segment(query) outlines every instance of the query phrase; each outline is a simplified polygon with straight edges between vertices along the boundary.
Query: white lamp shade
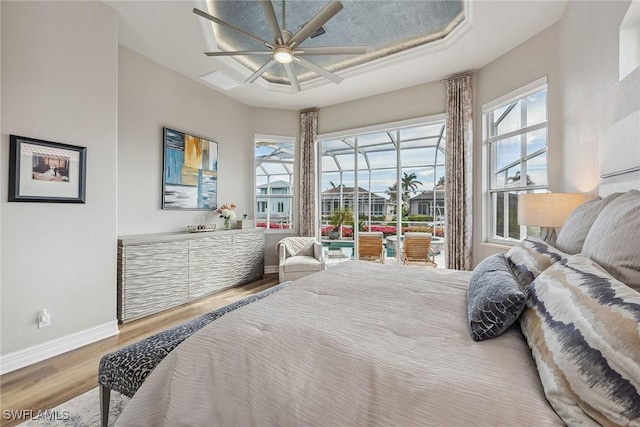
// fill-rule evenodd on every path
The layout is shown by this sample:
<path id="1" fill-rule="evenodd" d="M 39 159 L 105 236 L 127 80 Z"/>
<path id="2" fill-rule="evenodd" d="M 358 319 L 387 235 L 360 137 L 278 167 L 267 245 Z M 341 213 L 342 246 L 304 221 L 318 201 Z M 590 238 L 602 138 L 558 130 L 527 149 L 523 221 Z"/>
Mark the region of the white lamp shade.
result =
<path id="1" fill-rule="evenodd" d="M 518 221 L 520 225 L 524 225 L 546 227 L 562 227 L 570 213 L 579 205 L 584 202 L 584 195 L 580 193 L 532 193 L 518 195 Z"/>

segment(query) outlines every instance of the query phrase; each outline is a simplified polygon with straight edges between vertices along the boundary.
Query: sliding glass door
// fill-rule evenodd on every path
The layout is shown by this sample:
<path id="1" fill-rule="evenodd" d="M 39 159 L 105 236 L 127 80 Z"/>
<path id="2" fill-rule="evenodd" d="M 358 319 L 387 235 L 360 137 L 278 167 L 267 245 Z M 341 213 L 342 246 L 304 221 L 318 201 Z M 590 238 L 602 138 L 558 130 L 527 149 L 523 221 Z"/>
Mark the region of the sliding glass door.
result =
<path id="1" fill-rule="evenodd" d="M 425 124 L 387 129 L 373 132 L 326 138 L 319 140 L 319 173 L 321 233 L 323 244 L 332 256 L 358 258 L 358 234 L 362 232 L 375 231 L 383 233 L 385 252 L 385 262 L 399 261 L 403 231 L 422 231 L 432 233 L 434 237 L 442 237 L 444 233 L 444 186 L 445 134 L 444 119 L 439 119 Z"/>

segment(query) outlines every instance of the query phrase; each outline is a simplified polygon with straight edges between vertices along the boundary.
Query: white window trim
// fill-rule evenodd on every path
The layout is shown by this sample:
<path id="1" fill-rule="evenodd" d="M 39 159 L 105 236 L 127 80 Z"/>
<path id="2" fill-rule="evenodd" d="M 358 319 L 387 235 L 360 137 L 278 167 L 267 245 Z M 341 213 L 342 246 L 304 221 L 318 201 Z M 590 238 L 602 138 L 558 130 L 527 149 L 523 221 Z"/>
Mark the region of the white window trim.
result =
<path id="1" fill-rule="evenodd" d="M 494 137 L 488 138 L 487 113 L 494 110 L 511 103 L 517 99 L 525 97 L 537 92 L 546 87 L 548 90 L 547 76 L 544 76 L 482 105 L 482 201 L 481 205 L 482 213 L 482 244 L 489 245 L 494 245 L 500 247 L 508 247 L 516 245 L 520 241 L 508 237 L 497 239 L 492 237 L 492 216 L 490 211 L 492 202 L 491 191 L 492 172 L 489 157 L 489 144 L 494 141 L 500 139 L 513 135 L 517 135 L 546 127 L 547 131 L 547 146 L 545 150 L 548 154 L 549 143 L 548 138 L 549 108 L 547 95 L 547 119 L 545 122 L 507 133 Z M 539 154 L 541 151 L 525 157 L 529 158 Z M 520 190 L 522 187 L 514 187 L 513 190 Z M 548 188 L 548 181 L 546 185 L 540 188 Z M 547 174 L 548 172 L 548 157 L 547 159 Z M 526 189 L 535 189 L 535 187 L 529 187 Z"/>
<path id="2" fill-rule="evenodd" d="M 446 119 L 446 114 L 442 113 L 441 114 L 437 114 L 409 119 L 362 127 L 320 134 L 317 136 L 317 140 L 336 139 L 346 137 L 353 137 L 365 134 L 388 130 L 389 129 L 403 128 L 424 125 L 434 122 L 443 121 Z"/>
<path id="3" fill-rule="evenodd" d="M 398 140 L 400 130 L 404 128 L 426 125 L 442 121 L 446 123 L 446 113 L 440 113 L 425 116 L 374 125 L 331 132 L 320 134 L 316 137 L 318 142 L 329 139 L 357 137 L 361 135 L 383 131 L 396 130 L 398 133 Z M 321 149 L 319 142 L 316 148 L 316 164 L 317 170 L 316 183 L 317 187 L 316 196 L 316 210 L 319 215 L 322 208 L 321 190 L 322 184 Z M 400 155 L 398 155 L 396 167 L 397 171 L 397 183 L 401 181 L 402 168 Z M 355 185 L 354 200 L 358 199 L 358 181 L 356 172 Z M 396 222 L 401 225 L 402 222 L 401 213 L 399 209 L 396 218 Z M 354 241 L 354 250 L 357 255 L 359 253 L 358 240 Z M 358 164 L 358 156 L 354 157 L 354 169 L 359 171 Z M 355 203 L 354 216 L 359 217 L 358 203 Z M 321 224 L 318 225 L 318 235 L 321 236 Z M 400 264 L 401 260 L 397 256 L 397 263 Z"/>
<path id="4" fill-rule="evenodd" d="M 255 144 L 257 139 L 275 140 L 281 142 L 292 142 L 295 148 L 294 157 L 294 165 L 293 188 L 299 189 L 299 151 L 298 141 L 295 136 L 289 136 L 255 133 L 252 141 L 253 153 L 252 159 L 253 165 L 252 198 L 254 224 L 257 224 L 257 206 L 256 179 Z M 293 195 L 289 195 L 292 201 L 291 206 L 293 214 L 293 223 L 291 228 L 287 229 L 275 229 L 265 228 L 265 234 L 285 234 L 290 235 L 294 233 L 298 235 L 299 227 L 299 195 L 297 190 Z M 269 208 L 269 203 L 267 203 L 267 211 Z"/>

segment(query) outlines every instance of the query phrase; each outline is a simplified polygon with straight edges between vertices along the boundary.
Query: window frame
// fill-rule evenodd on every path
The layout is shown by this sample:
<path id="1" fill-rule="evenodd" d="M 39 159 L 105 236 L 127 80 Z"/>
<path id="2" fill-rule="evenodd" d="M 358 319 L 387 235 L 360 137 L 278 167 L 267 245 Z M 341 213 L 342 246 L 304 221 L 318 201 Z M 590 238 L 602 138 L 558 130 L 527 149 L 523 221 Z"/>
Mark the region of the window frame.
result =
<path id="1" fill-rule="evenodd" d="M 254 154 L 253 159 L 253 171 L 254 175 L 253 180 L 253 205 L 254 219 L 256 226 L 261 219 L 258 218 L 258 214 L 264 214 L 268 215 L 264 222 L 268 224 L 268 220 L 274 205 L 270 199 L 276 199 L 274 203 L 278 203 L 278 199 L 289 199 L 290 213 L 291 222 L 289 228 L 283 228 L 279 229 L 273 228 L 265 228 L 265 233 L 270 234 L 286 234 L 297 233 L 298 221 L 298 210 L 299 186 L 298 182 L 299 178 L 298 167 L 298 147 L 297 138 L 292 136 L 263 134 L 255 133 L 253 140 L 253 150 Z M 257 181 L 257 170 L 258 165 L 256 159 L 256 143 L 259 141 L 267 141 L 293 143 L 293 163 L 287 162 L 282 162 L 292 165 L 291 176 L 291 188 L 293 193 L 282 194 L 278 193 L 274 194 L 260 194 L 258 190 Z M 258 202 L 266 202 L 265 212 L 258 211 Z"/>
<path id="2" fill-rule="evenodd" d="M 401 184 L 402 173 L 407 170 L 423 168 L 433 168 L 434 176 L 438 174 L 439 168 L 446 169 L 445 160 L 442 160 L 442 164 L 437 163 L 440 156 L 446 160 L 446 154 L 437 148 L 440 154 L 435 154 L 434 164 L 404 165 L 402 161 L 402 144 L 411 141 L 416 138 L 409 137 L 405 138 L 401 136 L 401 132 L 406 131 L 412 128 L 435 125 L 442 126 L 446 129 L 446 115 L 442 113 L 428 116 L 346 130 L 337 131 L 324 134 L 319 134 L 317 138 L 318 144 L 316 148 L 317 160 L 317 212 L 319 220 L 318 235 L 322 237 L 322 219 L 324 206 L 322 197 L 323 189 L 323 173 L 336 173 L 336 170 L 323 171 L 322 155 L 322 143 L 327 140 L 347 138 L 353 138 L 354 149 L 346 154 L 354 156 L 353 168 L 346 171 L 354 174 L 353 181 L 354 190 L 352 199 L 343 199 L 344 207 L 352 207 L 354 212 L 354 218 L 359 218 L 360 214 L 359 203 L 354 203 L 360 196 L 359 190 L 360 185 L 359 172 L 378 170 L 394 170 L 396 174 L 396 185 Z M 368 168 L 359 168 L 360 155 L 354 155 L 360 148 L 360 137 L 381 132 L 391 133 L 395 135 L 394 141 L 400 143 L 396 148 L 396 163 L 389 167 L 377 166 L 369 168 L 368 160 L 364 160 Z M 397 224 L 402 222 L 402 214 L 400 209 L 396 209 L 396 213 L 392 215 Z M 438 137 L 445 141 L 444 150 L 446 151 L 447 136 L 443 136 L 444 130 Z M 358 254 L 358 240 L 354 238 L 354 254 Z M 397 227 L 396 237 L 402 235 L 402 227 Z M 333 199 L 334 209 L 338 207 L 339 201 Z M 401 264 L 401 258 L 396 256 L 397 263 Z"/>
<path id="3" fill-rule="evenodd" d="M 539 79 L 483 105 L 482 110 L 483 136 L 484 206 L 483 210 L 485 229 L 485 242 L 502 245 L 513 245 L 527 237 L 527 226 L 520 225 L 519 239 L 509 237 L 509 195 L 530 192 L 544 192 L 548 189 L 549 181 L 549 104 L 548 100 L 549 92 L 546 76 Z M 525 125 L 513 130 L 497 135 L 492 135 L 491 128 L 491 114 L 497 110 L 508 105 L 513 105 L 542 90 L 546 90 L 545 109 L 546 120 L 529 126 Z M 508 164 L 497 168 L 497 142 L 515 137 L 520 137 L 520 156 Z M 546 184 L 527 185 L 527 167 L 528 161 L 540 155 L 546 155 Z M 527 154 L 527 134 L 544 129 L 546 134 L 546 143 L 544 147 L 531 153 Z M 502 237 L 497 234 L 496 226 L 498 222 L 497 215 L 497 198 L 499 193 L 503 193 L 503 221 Z M 508 185 L 507 170 L 520 165 L 520 182 L 515 185 Z M 499 172 L 504 172 L 505 180 L 503 186 L 497 186 L 496 177 Z M 526 123 L 526 103 L 523 103 L 524 109 L 521 113 L 521 123 Z"/>

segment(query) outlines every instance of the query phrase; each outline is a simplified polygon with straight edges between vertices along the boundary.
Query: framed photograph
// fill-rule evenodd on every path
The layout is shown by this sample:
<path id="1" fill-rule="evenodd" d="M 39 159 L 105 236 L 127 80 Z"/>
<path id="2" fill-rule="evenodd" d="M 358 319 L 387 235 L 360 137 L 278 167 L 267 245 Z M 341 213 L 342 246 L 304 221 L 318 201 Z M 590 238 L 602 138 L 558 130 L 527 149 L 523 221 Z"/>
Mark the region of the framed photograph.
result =
<path id="1" fill-rule="evenodd" d="M 15 202 L 85 203 L 86 181 L 86 148 L 78 146 L 46 141 L 14 135 L 10 135 L 9 180 L 8 202 Z"/>
<path id="2" fill-rule="evenodd" d="M 170 209 L 213 210 L 217 208 L 218 143 L 212 140 L 200 137 L 165 127 L 163 133 L 164 149 L 163 187 L 162 209 Z"/>

